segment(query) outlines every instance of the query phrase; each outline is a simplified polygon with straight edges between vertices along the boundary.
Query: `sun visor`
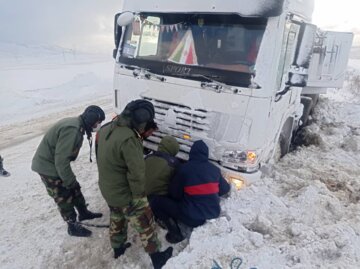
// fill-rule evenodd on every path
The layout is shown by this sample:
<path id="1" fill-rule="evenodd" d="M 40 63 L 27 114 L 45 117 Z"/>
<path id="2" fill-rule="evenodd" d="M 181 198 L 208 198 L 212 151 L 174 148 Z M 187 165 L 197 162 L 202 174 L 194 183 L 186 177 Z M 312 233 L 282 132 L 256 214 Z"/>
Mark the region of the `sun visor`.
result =
<path id="1" fill-rule="evenodd" d="M 173 13 L 236 13 L 245 17 L 270 17 L 279 16 L 283 10 L 284 0 L 236 0 L 238 1 L 230 0 L 200 0 L 192 1 L 190 5 L 188 1 L 180 1 L 158 0 L 149 1 L 137 0 L 132 0 L 130 1 L 124 1 L 123 6 L 123 10 L 135 12 Z"/>

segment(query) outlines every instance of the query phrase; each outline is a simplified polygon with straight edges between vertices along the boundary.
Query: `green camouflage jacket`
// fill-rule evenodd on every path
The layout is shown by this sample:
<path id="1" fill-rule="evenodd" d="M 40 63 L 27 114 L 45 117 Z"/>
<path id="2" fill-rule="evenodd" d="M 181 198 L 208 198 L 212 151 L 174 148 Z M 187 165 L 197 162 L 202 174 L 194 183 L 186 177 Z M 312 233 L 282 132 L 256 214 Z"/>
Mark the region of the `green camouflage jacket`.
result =
<path id="1" fill-rule="evenodd" d="M 150 195 L 154 194 L 159 195 L 168 195 L 168 188 L 170 181 L 174 174 L 177 164 L 176 159 L 173 157 L 179 152 L 179 145 L 175 138 L 168 136 L 164 136 L 159 145 L 157 153 L 148 156 L 145 161 L 146 166 L 146 170 L 145 179 L 146 177 L 145 191 L 146 195 Z"/>
<path id="2" fill-rule="evenodd" d="M 83 137 L 85 132 L 82 121 L 80 117 L 74 117 L 72 118 L 66 118 L 59 121 L 47 131 L 37 149 L 32 161 L 32 170 L 40 174 L 55 178 L 59 178 L 62 180 L 65 187 L 70 185 L 77 179 L 71 168 L 70 162 L 75 160 L 77 157 L 83 142 Z"/>
<path id="3" fill-rule="evenodd" d="M 120 116 L 116 120 L 109 124 L 103 126 L 98 133 L 97 144 L 97 161 L 99 176 L 99 186 L 102 194 L 108 205 L 115 207 L 119 207 L 128 206 L 133 199 L 144 197 L 145 173 L 145 163 L 143 157 L 143 149 L 141 137 L 136 131 L 130 128 L 129 119 L 125 119 Z"/>

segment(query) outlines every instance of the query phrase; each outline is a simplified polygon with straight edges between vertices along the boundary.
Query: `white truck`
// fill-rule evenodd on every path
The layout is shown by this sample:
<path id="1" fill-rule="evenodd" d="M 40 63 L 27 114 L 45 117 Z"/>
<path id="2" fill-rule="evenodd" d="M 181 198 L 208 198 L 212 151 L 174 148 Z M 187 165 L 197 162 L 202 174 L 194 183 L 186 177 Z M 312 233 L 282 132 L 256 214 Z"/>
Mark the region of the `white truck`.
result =
<path id="1" fill-rule="evenodd" d="M 161 0 L 123 0 L 122 12 L 115 16 L 115 42 L 114 57 L 116 61 L 114 79 L 115 109 L 119 114 L 130 100 L 142 98 L 154 103 L 159 130 L 143 142 L 146 148 L 155 150 L 163 135 L 175 136 L 180 144 L 179 158 L 186 160 L 193 141 L 201 139 L 209 146 L 209 158 L 221 168 L 226 178 L 239 186 L 265 163 L 272 159 L 276 151 L 282 156 L 288 152 L 294 132 L 305 123 L 318 95 L 326 92 L 327 88 L 342 88 L 347 63 L 353 37 L 352 33 L 322 31 L 312 24 L 313 0 L 183 0 L 179 1 Z"/>

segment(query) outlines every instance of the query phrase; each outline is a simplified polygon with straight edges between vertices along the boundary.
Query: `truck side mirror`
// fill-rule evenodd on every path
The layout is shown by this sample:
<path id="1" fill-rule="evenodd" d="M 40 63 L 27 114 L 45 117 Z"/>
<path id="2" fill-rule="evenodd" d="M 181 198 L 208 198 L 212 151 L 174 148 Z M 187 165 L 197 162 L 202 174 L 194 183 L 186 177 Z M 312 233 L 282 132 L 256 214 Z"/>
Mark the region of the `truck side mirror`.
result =
<path id="1" fill-rule="evenodd" d="M 118 25 L 117 21 L 121 14 L 122 13 L 119 13 L 115 15 L 114 22 L 114 38 L 115 48 L 113 52 L 113 58 L 115 59 L 119 45 L 122 33 L 122 27 Z"/>
<path id="2" fill-rule="evenodd" d="M 317 29 L 316 25 L 303 23 L 300 30 L 299 37 L 299 42 L 296 51 L 293 65 L 297 67 L 304 68 L 308 68 L 310 63 L 311 58 L 313 51 L 314 43 L 316 35 Z"/>
<path id="3" fill-rule="evenodd" d="M 114 20 L 114 36 L 115 48 L 113 52 L 113 58 L 115 59 L 117 54 L 117 50 L 118 50 L 122 34 L 122 27 L 125 26 L 126 26 L 134 22 L 134 17 L 135 19 L 134 13 L 129 11 L 127 11 L 125 12 L 116 14 Z"/>
<path id="4" fill-rule="evenodd" d="M 298 40 L 299 40 L 298 44 L 296 48 L 294 60 L 289 72 L 288 81 L 285 85 L 299 87 L 304 87 L 307 85 L 308 75 L 308 70 L 313 52 L 314 45 L 317 29 L 316 25 L 303 23 L 300 30 Z"/>
<path id="5" fill-rule="evenodd" d="M 117 13 L 118 17 L 116 19 L 116 23 L 120 26 L 126 26 L 133 22 L 134 20 L 134 13 L 129 11 L 125 12 L 122 13 L 118 14 Z"/>

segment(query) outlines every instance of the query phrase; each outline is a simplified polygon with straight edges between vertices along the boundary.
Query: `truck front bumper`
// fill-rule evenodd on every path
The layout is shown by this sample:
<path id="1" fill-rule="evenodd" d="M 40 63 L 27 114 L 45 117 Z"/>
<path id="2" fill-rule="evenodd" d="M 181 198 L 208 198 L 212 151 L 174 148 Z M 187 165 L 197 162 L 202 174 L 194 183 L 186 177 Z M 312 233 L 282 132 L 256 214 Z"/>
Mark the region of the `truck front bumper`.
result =
<path id="1" fill-rule="evenodd" d="M 215 165 L 220 168 L 221 171 L 223 176 L 227 181 L 235 186 L 237 190 L 239 190 L 245 187 L 250 185 L 256 181 L 260 180 L 261 173 L 259 170 L 255 172 L 251 173 L 247 173 L 235 171 L 227 168 L 223 167 L 216 163 L 212 163 Z"/>

